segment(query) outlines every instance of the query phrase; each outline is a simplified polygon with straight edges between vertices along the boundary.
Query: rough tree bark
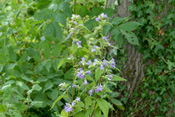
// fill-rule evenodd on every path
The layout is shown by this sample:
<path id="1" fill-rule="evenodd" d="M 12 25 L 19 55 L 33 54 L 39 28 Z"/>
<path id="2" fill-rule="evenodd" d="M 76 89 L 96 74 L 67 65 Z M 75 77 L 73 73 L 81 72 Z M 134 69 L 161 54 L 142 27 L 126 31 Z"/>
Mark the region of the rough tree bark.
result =
<path id="1" fill-rule="evenodd" d="M 125 92 L 126 90 L 129 94 L 128 95 L 128 102 L 132 95 L 133 91 L 138 89 L 141 82 L 144 77 L 145 64 L 143 64 L 142 57 L 143 55 L 141 53 L 137 52 L 137 49 L 132 45 L 128 43 L 127 45 L 124 45 L 125 50 L 126 48 L 127 58 L 126 62 L 123 66 L 122 71 L 122 77 L 128 80 L 126 81 L 128 82 L 121 82 L 122 85 L 126 86 Z M 117 15 L 120 17 L 130 17 L 130 12 L 128 11 L 128 7 L 131 3 L 130 4 L 129 0 L 121 0 L 117 2 L 119 2 L 119 5 L 115 7 L 117 11 Z M 107 4 L 109 8 L 112 4 L 114 4 L 116 0 L 108 0 Z M 116 112 L 116 116 L 121 116 L 123 115 L 119 112 Z"/>

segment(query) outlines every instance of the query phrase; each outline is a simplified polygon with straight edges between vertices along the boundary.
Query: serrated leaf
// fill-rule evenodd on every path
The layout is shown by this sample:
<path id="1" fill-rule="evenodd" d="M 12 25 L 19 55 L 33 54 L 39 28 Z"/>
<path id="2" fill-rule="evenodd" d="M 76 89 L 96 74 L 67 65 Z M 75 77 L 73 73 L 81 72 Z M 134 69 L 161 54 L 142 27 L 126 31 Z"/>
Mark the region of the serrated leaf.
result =
<path id="1" fill-rule="evenodd" d="M 86 109 L 88 109 L 92 102 L 92 101 L 91 97 L 86 97 L 85 102 L 86 105 L 85 106 Z"/>
<path id="2" fill-rule="evenodd" d="M 102 111 L 105 117 L 108 117 L 109 109 L 109 108 L 106 104 L 105 100 L 103 99 L 97 99 L 97 103 L 99 106 L 99 107 Z"/>
<path id="3" fill-rule="evenodd" d="M 89 14 L 89 16 L 93 16 L 91 17 L 95 16 L 98 16 L 100 14 L 102 14 L 100 13 L 104 10 L 100 7 L 95 7 L 93 8 L 92 8 Z"/>
<path id="4" fill-rule="evenodd" d="M 65 2 L 64 2 L 59 6 L 59 10 L 63 10 L 63 12 L 67 17 L 71 17 L 72 16 L 72 12 L 70 6 Z"/>
<path id="5" fill-rule="evenodd" d="M 120 25 L 119 24 L 119 28 L 125 31 L 130 31 L 128 32 L 135 30 L 137 27 L 141 25 L 140 23 L 136 22 L 127 22 L 125 23 L 124 23 Z"/>
<path id="6" fill-rule="evenodd" d="M 88 13 L 88 8 L 86 6 L 82 6 L 79 10 L 78 13 L 81 17 L 85 17 Z"/>
<path id="7" fill-rule="evenodd" d="M 101 68 L 97 68 L 95 71 L 95 77 L 97 82 L 99 78 L 100 78 L 104 71 L 102 70 L 99 69 Z"/>
<path id="8" fill-rule="evenodd" d="M 48 81 L 44 86 L 43 92 L 44 92 L 49 89 L 53 87 L 53 83 L 50 81 Z"/>
<path id="9" fill-rule="evenodd" d="M 122 30 L 120 30 L 123 35 L 125 36 L 129 43 L 133 44 L 134 45 L 139 45 L 139 43 L 138 39 L 135 34 L 131 32 L 129 33 L 126 32 Z"/>
<path id="10" fill-rule="evenodd" d="M 66 18 L 64 14 L 60 12 L 56 13 L 55 13 L 53 17 L 55 21 L 60 23 L 66 27 Z"/>
<path id="11" fill-rule="evenodd" d="M 54 48 L 52 52 L 53 52 L 53 56 L 56 58 L 61 54 L 61 48 L 62 50 L 61 45 L 62 44 L 56 44 L 58 45 L 54 46 Z"/>

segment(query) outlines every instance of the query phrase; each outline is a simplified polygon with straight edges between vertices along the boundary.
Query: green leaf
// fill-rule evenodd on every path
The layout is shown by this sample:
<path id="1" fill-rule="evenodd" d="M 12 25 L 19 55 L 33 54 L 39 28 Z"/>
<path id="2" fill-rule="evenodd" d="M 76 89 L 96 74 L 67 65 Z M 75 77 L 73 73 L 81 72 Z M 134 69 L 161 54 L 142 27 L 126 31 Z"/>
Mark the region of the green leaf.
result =
<path id="1" fill-rule="evenodd" d="M 59 6 L 59 10 L 61 10 L 62 11 L 63 9 L 63 13 L 68 17 L 71 17 L 72 16 L 72 12 L 70 6 L 65 2 L 64 2 Z"/>
<path id="2" fill-rule="evenodd" d="M 40 91 L 42 88 L 42 86 L 41 88 L 39 84 L 36 84 L 32 86 L 32 90 Z"/>
<path id="3" fill-rule="evenodd" d="M 87 23 L 86 21 L 84 25 L 90 30 L 97 26 L 97 23 L 95 19 L 91 19 L 87 21 Z"/>
<path id="4" fill-rule="evenodd" d="M 111 8 L 107 8 L 102 11 L 104 12 L 102 13 L 107 14 L 108 17 L 112 17 L 114 13 L 115 10 Z"/>
<path id="5" fill-rule="evenodd" d="M 93 16 L 91 17 L 95 16 L 98 16 L 100 14 L 102 14 L 100 13 L 104 10 L 100 7 L 96 7 L 92 8 L 92 9 L 89 14 L 89 16 Z"/>
<path id="6" fill-rule="evenodd" d="M 61 111 L 61 117 L 68 117 L 69 113 L 66 113 L 64 109 Z"/>
<path id="7" fill-rule="evenodd" d="M 58 23 L 54 21 L 49 24 L 46 24 L 46 25 L 43 30 L 43 35 L 46 36 L 52 36 L 60 40 L 61 41 L 63 39 L 62 34 L 62 30 Z"/>
<path id="8" fill-rule="evenodd" d="M 51 95 L 52 100 L 53 100 L 57 99 L 55 98 L 58 97 L 58 90 L 57 89 L 53 89 Z"/>
<path id="9" fill-rule="evenodd" d="M 1 63 L 0 66 L 0 72 L 4 71 L 3 70 L 3 66 L 4 67 Z"/>
<path id="10" fill-rule="evenodd" d="M 25 111 L 26 109 L 26 105 L 22 103 L 18 102 L 20 103 L 16 103 L 15 106 L 17 109 L 17 110 L 21 111 Z"/>
<path id="11" fill-rule="evenodd" d="M 88 109 L 92 102 L 91 97 L 86 97 L 85 102 L 86 105 L 85 106 L 86 109 Z"/>
<path id="12" fill-rule="evenodd" d="M 9 56 L 10 61 L 15 62 L 17 60 L 17 56 L 15 52 L 14 53 L 14 49 L 13 49 L 10 47 L 8 48 Z"/>
<path id="13" fill-rule="evenodd" d="M 95 77 L 97 82 L 99 78 L 100 78 L 104 71 L 102 70 L 99 69 L 101 68 L 97 68 L 95 71 Z"/>
<path id="14" fill-rule="evenodd" d="M 59 70 L 59 68 L 65 63 L 69 61 L 66 59 L 64 59 L 60 61 L 57 67 L 57 70 Z"/>
<path id="15" fill-rule="evenodd" d="M 104 25 L 103 30 L 103 35 L 106 35 L 109 31 L 111 29 L 111 25 L 109 23 L 108 25 Z"/>
<path id="16" fill-rule="evenodd" d="M 86 6 L 82 6 L 79 10 L 78 13 L 81 17 L 85 17 L 88 13 L 88 8 Z"/>
<path id="17" fill-rule="evenodd" d="M 125 110 L 124 106 L 118 105 L 116 106 L 121 110 Z"/>
<path id="18" fill-rule="evenodd" d="M 55 104 L 63 98 L 65 97 L 69 97 L 66 95 L 60 95 L 54 102 L 52 105 L 51 109 L 50 110 L 55 106 Z"/>
<path id="19" fill-rule="evenodd" d="M 117 17 L 113 19 L 110 21 L 113 25 L 118 25 L 129 20 L 129 18 L 125 17 L 127 18 L 123 18 Z"/>
<path id="20" fill-rule="evenodd" d="M 140 23 L 136 22 L 127 22 L 125 23 L 124 23 L 120 25 L 119 24 L 119 28 L 125 31 L 130 31 L 128 32 L 135 30 L 137 27 L 141 25 Z"/>
<path id="21" fill-rule="evenodd" d="M 112 81 L 127 81 L 127 80 L 118 76 L 114 75 L 113 76 Z"/>
<path id="22" fill-rule="evenodd" d="M 99 107 L 102 111 L 105 117 L 108 117 L 109 109 L 110 108 L 106 105 L 106 101 L 103 99 L 97 99 L 97 103 L 99 106 Z"/>
<path id="23" fill-rule="evenodd" d="M 55 21 L 60 23 L 66 27 L 66 18 L 64 14 L 60 12 L 56 13 L 55 13 L 53 17 Z"/>
<path id="24" fill-rule="evenodd" d="M 134 33 L 131 32 L 129 33 L 124 32 L 126 31 L 120 30 L 123 35 L 125 36 L 129 43 L 133 44 L 134 45 L 139 45 L 139 43 L 138 39 Z"/>
<path id="25" fill-rule="evenodd" d="M 46 9 L 43 9 L 35 13 L 34 18 L 37 20 L 44 20 L 49 19 L 53 17 L 53 13 L 50 9 L 44 8 Z"/>
<path id="26" fill-rule="evenodd" d="M 169 71 L 170 70 L 174 67 L 175 67 L 175 63 L 174 63 L 169 60 L 167 61 L 168 67 Z"/>
<path id="27" fill-rule="evenodd" d="M 53 56 L 56 58 L 61 54 L 61 50 L 62 50 L 61 44 L 58 44 L 54 46 L 53 52 Z"/>
<path id="28" fill-rule="evenodd" d="M 44 92 L 49 89 L 53 87 L 53 83 L 50 81 L 48 81 L 44 86 L 43 92 Z"/>
<path id="29" fill-rule="evenodd" d="M 45 59 L 49 59 L 51 55 L 50 49 L 50 45 L 47 43 L 45 43 L 44 49 L 43 54 L 44 52 L 44 57 Z"/>
<path id="30" fill-rule="evenodd" d="M 112 98 L 111 100 L 113 104 L 121 106 L 122 104 L 119 100 Z"/>
<path id="31" fill-rule="evenodd" d="M 39 108 L 43 106 L 43 102 L 41 101 L 32 101 L 31 106 L 33 106 L 37 108 Z"/>
<path id="32" fill-rule="evenodd" d="M 25 75 L 23 74 L 21 74 L 21 78 L 26 81 L 31 82 L 33 81 Z"/>

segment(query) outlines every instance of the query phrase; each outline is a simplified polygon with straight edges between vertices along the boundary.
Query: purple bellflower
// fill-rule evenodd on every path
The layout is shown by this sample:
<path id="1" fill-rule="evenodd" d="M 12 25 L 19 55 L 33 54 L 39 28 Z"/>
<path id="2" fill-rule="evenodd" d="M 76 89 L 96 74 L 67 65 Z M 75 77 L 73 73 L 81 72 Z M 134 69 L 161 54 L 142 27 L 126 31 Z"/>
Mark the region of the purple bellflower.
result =
<path id="1" fill-rule="evenodd" d="M 91 72 L 91 70 L 86 71 L 87 74 L 90 74 Z"/>
<path id="2" fill-rule="evenodd" d="M 68 103 L 66 103 L 65 108 L 64 108 L 66 113 L 70 112 L 71 110 L 72 112 L 72 106 Z"/>
<path id="3" fill-rule="evenodd" d="M 92 90 L 88 90 L 90 91 L 88 92 L 90 96 L 92 95 L 93 91 L 93 89 L 90 89 Z"/>
<path id="4" fill-rule="evenodd" d="M 81 45 L 81 41 L 79 41 L 76 43 L 78 47 L 83 47 Z"/>
<path id="5" fill-rule="evenodd" d="M 83 84 L 85 85 L 88 84 L 87 80 L 85 79 Z"/>
<path id="6" fill-rule="evenodd" d="M 76 100 L 77 101 L 79 102 L 80 101 L 80 97 L 77 97 Z"/>
<path id="7" fill-rule="evenodd" d="M 102 86 L 100 85 L 102 84 L 98 85 L 97 89 L 95 89 L 95 92 L 98 93 L 98 92 L 103 90 Z"/>
<path id="8" fill-rule="evenodd" d="M 103 61 L 103 65 L 108 66 L 107 62 L 108 61 L 104 59 Z"/>
<path id="9" fill-rule="evenodd" d="M 97 17 L 96 20 L 97 22 L 100 21 L 100 18 Z"/>
<path id="10" fill-rule="evenodd" d="M 101 65 L 100 68 L 102 71 L 104 69 L 103 65 Z"/>
<path id="11" fill-rule="evenodd" d="M 91 64 L 91 60 L 88 60 L 87 65 L 90 65 Z"/>

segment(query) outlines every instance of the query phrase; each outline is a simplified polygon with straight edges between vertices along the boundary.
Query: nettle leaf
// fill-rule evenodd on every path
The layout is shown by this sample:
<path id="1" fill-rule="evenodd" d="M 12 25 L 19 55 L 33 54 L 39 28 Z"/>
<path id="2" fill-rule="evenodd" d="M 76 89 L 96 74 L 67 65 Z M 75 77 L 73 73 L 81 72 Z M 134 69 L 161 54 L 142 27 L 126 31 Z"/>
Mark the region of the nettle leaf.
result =
<path id="1" fill-rule="evenodd" d="M 127 22 L 125 23 L 124 23 L 120 25 L 119 24 L 119 28 L 125 31 L 130 31 L 128 32 L 135 30 L 137 27 L 141 25 L 140 23 L 136 22 Z"/>
<path id="2" fill-rule="evenodd" d="M 66 27 L 66 18 L 64 14 L 60 12 L 56 13 L 55 13 L 53 17 L 53 18 L 55 21 L 60 23 Z"/>
<path id="3" fill-rule="evenodd" d="M 118 76 L 114 75 L 113 76 L 112 81 L 127 81 L 127 80 Z"/>
<path id="4" fill-rule="evenodd" d="M 107 105 L 105 100 L 103 99 L 97 99 L 97 103 L 99 106 L 99 107 L 102 111 L 105 117 L 108 117 L 109 109 L 108 105 Z"/>
<path id="5" fill-rule="evenodd" d="M 111 8 L 107 8 L 102 11 L 104 12 L 102 13 L 107 14 L 108 17 L 112 17 L 114 13 L 115 10 Z"/>
<path id="6" fill-rule="evenodd" d="M 88 13 L 88 8 L 86 6 L 82 6 L 79 10 L 78 13 L 81 17 L 85 17 Z"/>
<path id="7" fill-rule="evenodd" d="M 38 20 L 42 20 L 51 19 L 53 17 L 53 13 L 50 9 L 44 8 L 46 9 L 43 9 L 35 13 L 34 18 L 34 19 Z"/>
<path id="8" fill-rule="evenodd" d="M 53 87 L 53 83 L 50 81 L 48 81 L 44 86 L 43 92 L 44 92 L 49 89 Z"/>
<path id="9" fill-rule="evenodd" d="M 62 30 L 58 23 L 54 21 L 52 22 L 51 23 L 46 25 L 43 30 L 43 35 L 46 36 L 52 36 L 60 40 L 64 39 L 63 38 L 62 34 Z"/>
<path id="10" fill-rule="evenodd" d="M 55 45 L 53 50 L 52 53 L 53 51 L 53 55 L 56 59 L 61 53 L 61 49 L 62 50 L 61 44 L 56 44 L 58 45 Z"/>
<path id="11" fill-rule="evenodd" d="M 97 26 L 97 23 L 95 19 L 91 19 L 84 23 L 85 26 L 90 30 Z"/>
<path id="12" fill-rule="evenodd" d="M 86 97 L 85 102 L 86 105 L 85 106 L 86 109 L 88 109 L 92 102 L 92 101 L 91 97 Z"/>
<path id="13" fill-rule="evenodd" d="M 17 56 L 15 52 L 14 53 L 14 49 L 13 49 L 10 47 L 8 48 L 9 56 L 10 61 L 15 62 L 17 60 Z"/>
<path id="14" fill-rule="evenodd" d="M 108 33 L 112 26 L 109 24 L 105 25 L 104 24 L 103 31 L 103 35 L 106 35 Z"/>
<path id="15" fill-rule="evenodd" d="M 59 6 L 59 10 L 63 11 L 63 12 L 67 17 L 71 17 L 72 16 L 72 12 L 70 6 L 65 2 L 64 2 Z"/>
<path id="16" fill-rule="evenodd" d="M 95 77 L 97 82 L 98 80 L 101 76 L 103 74 L 104 70 L 102 70 L 99 68 L 98 67 L 95 71 Z"/>
<path id="17" fill-rule="evenodd" d="M 138 39 L 135 34 L 131 32 L 129 33 L 126 32 L 122 30 L 120 30 L 123 35 L 125 36 L 129 43 L 133 44 L 134 45 L 139 45 L 139 43 Z"/>
<path id="18" fill-rule="evenodd" d="M 116 25 L 118 25 L 129 20 L 129 18 L 125 17 L 127 18 L 123 18 L 117 17 L 115 18 L 110 20 L 111 24 Z"/>
<path id="19" fill-rule="evenodd" d="M 95 16 L 98 16 L 100 14 L 102 14 L 100 13 L 104 10 L 100 7 L 95 7 L 94 9 L 93 7 L 89 14 L 89 16 L 93 16 L 91 17 Z"/>

